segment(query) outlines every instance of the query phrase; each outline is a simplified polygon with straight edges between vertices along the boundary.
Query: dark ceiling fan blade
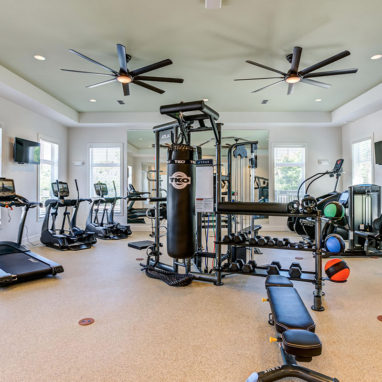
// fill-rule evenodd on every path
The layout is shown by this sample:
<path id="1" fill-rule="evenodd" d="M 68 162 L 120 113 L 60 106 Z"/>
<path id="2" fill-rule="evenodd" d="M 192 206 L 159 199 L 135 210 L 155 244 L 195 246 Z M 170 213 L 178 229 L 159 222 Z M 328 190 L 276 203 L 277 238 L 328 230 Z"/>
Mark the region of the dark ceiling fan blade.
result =
<path id="1" fill-rule="evenodd" d="M 116 76 L 114 74 L 104 73 L 92 72 L 76 70 L 66 69 L 59 69 L 62 71 L 78 73 L 92 74 L 106 76 L 114 76 L 112 77 Z"/>
<path id="2" fill-rule="evenodd" d="M 309 67 L 304 69 L 298 73 L 300 76 L 304 76 L 307 74 L 320 68 L 326 66 L 339 60 L 351 54 L 350 53 L 349 51 L 345 50 L 345 51 L 339 53 L 322 61 L 315 64 Z"/>
<path id="3" fill-rule="evenodd" d="M 346 69 L 344 70 L 336 70 L 323 72 L 311 73 L 305 76 L 304 78 L 322 77 L 327 76 L 340 75 L 357 73 L 358 69 Z"/>
<path id="4" fill-rule="evenodd" d="M 79 52 L 76 51 L 72 49 L 69 49 L 69 51 L 85 59 L 86 60 L 91 62 L 102 67 L 107 70 L 117 75 L 118 73 L 112 69 L 84 55 Z"/>
<path id="5" fill-rule="evenodd" d="M 293 73 L 297 73 L 301 57 L 302 49 L 301 47 L 296 46 L 295 48 L 294 46 L 293 53 L 291 67 L 290 71 Z"/>
<path id="6" fill-rule="evenodd" d="M 272 79 L 279 79 L 284 77 L 264 77 L 262 78 L 246 78 L 238 79 L 234 79 L 234 81 L 240 81 L 253 80 L 257 80 Z"/>
<path id="7" fill-rule="evenodd" d="M 284 80 L 280 80 L 280 81 L 275 82 L 271 84 L 258 89 L 254 91 L 251 92 L 254 93 L 255 93 L 260 91 L 264 89 L 275 85 L 281 82 L 284 82 Z"/>
<path id="8" fill-rule="evenodd" d="M 118 81 L 115 79 L 117 78 L 112 78 L 114 79 L 104 81 L 102 82 L 91 85 L 85 86 L 88 88 L 93 88 L 104 85 L 110 83 Z"/>
<path id="9" fill-rule="evenodd" d="M 251 60 L 246 60 L 247 63 L 263 68 L 267 70 L 269 70 L 280 74 L 284 76 L 286 76 L 286 73 L 282 72 L 278 70 L 264 65 L 253 61 Z"/>
<path id="10" fill-rule="evenodd" d="M 166 59 L 161 61 L 160 61 L 147 66 L 136 69 L 130 72 L 130 74 L 134 77 L 147 72 L 161 68 L 168 65 L 172 64 L 172 62 L 170 59 Z"/>
<path id="11" fill-rule="evenodd" d="M 331 86 L 332 85 L 321 82 L 305 78 L 303 78 L 299 81 L 301 82 L 312 85 L 324 88 L 330 88 Z"/>
<path id="12" fill-rule="evenodd" d="M 162 82 L 183 83 L 184 81 L 184 79 L 178 78 L 160 77 L 146 76 L 137 76 L 133 78 L 137 80 L 151 81 Z"/>
<path id="13" fill-rule="evenodd" d="M 140 86 L 145 88 L 149 90 L 151 90 L 160 94 L 163 94 L 165 91 L 156 87 L 153 86 L 140 81 L 135 81 L 134 79 L 133 83 Z"/>
<path id="14" fill-rule="evenodd" d="M 117 44 L 116 47 L 117 47 L 117 51 L 120 68 L 120 71 L 123 72 L 127 73 L 128 72 L 127 68 L 126 51 L 125 46 L 121 44 Z"/>
<path id="15" fill-rule="evenodd" d="M 288 86 L 287 96 L 288 95 L 289 95 L 293 93 L 294 85 L 293 83 L 289 83 Z"/>
<path id="16" fill-rule="evenodd" d="M 129 84 L 125 83 L 127 84 L 124 83 L 122 84 L 124 96 L 128 96 L 130 95 Z"/>

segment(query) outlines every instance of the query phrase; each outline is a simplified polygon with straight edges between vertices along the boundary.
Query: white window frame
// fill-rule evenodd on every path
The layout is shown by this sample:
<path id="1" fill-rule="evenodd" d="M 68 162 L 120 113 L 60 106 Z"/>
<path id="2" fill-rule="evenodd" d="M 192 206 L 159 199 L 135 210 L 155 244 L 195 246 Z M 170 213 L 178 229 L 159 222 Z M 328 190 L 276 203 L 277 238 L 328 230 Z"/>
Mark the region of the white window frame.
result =
<path id="1" fill-rule="evenodd" d="M 351 172 L 352 182 L 353 186 L 355 184 L 354 179 L 354 157 L 353 148 L 355 144 L 358 144 L 362 142 L 370 140 L 371 155 L 370 159 L 371 169 L 371 178 L 370 183 L 373 184 L 375 179 L 374 174 L 375 176 L 374 172 L 375 166 L 374 167 L 375 162 L 374 145 L 374 140 L 372 136 L 371 136 L 363 138 L 351 142 Z"/>
<path id="2" fill-rule="evenodd" d="M 88 164 L 87 169 L 87 182 L 89 197 L 93 197 L 93 190 L 94 186 L 92 178 L 92 171 L 93 165 L 91 159 L 91 148 L 109 148 L 118 147 L 120 150 L 120 189 L 116 192 L 121 196 L 123 196 L 124 182 L 123 173 L 124 175 L 124 156 L 123 143 L 89 143 L 87 149 Z M 124 216 L 124 201 L 122 198 L 120 201 L 120 211 L 115 211 L 116 216 Z M 113 193 L 113 189 L 108 191 Z M 110 167 L 116 167 L 111 165 L 110 165 Z"/>
<path id="3" fill-rule="evenodd" d="M 270 183 L 272 190 L 272 194 L 275 201 L 276 194 L 275 179 L 276 181 L 275 172 L 276 167 L 275 158 L 275 148 L 304 148 L 304 154 L 303 175 L 303 179 L 304 181 L 306 176 L 307 160 L 307 143 L 280 143 L 274 142 L 271 146 L 271 152 L 269 156 L 272 164 L 268 167 L 271 169 Z M 300 192 L 300 196 L 304 195 L 303 194 L 305 189 L 305 184 Z M 295 198 L 297 198 L 297 189 L 296 194 Z"/>
<path id="4" fill-rule="evenodd" d="M 41 145 L 41 140 L 52 144 L 56 144 L 58 146 L 57 161 L 57 179 L 61 178 L 60 177 L 60 145 L 58 141 L 56 139 L 42 135 L 38 135 L 38 141 Z M 40 165 L 38 165 L 37 172 L 37 198 L 40 203 L 40 166 L 42 161 L 43 161 L 40 156 Z M 36 210 L 37 214 L 37 220 L 41 220 L 45 218 L 45 213 L 42 213 L 42 210 L 39 206 Z"/>

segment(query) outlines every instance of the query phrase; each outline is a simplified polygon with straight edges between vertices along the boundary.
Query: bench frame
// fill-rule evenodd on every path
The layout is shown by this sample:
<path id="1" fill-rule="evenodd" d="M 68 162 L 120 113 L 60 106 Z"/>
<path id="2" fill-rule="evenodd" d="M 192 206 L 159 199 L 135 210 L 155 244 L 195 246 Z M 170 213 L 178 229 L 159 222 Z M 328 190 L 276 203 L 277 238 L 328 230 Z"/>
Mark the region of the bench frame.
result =
<path id="1" fill-rule="evenodd" d="M 297 360 L 304 361 L 310 361 L 311 357 L 306 359 L 289 354 L 284 348 L 280 334 L 277 331 L 277 341 L 279 345 L 283 361 L 282 365 L 257 373 L 253 373 L 247 380 L 247 382 L 271 382 L 280 380 L 289 377 L 293 377 L 310 382 L 339 382 L 338 378 L 334 378 L 315 371 L 297 364 Z M 275 318 L 272 313 L 270 313 L 268 323 L 273 326 L 275 326 Z M 284 285 L 285 288 L 294 288 L 293 284 L 289 286 Z M 272 306 L 272 302 L 268 299 L 269 302 Z M 295 328 L 287 328 L 290 329 L 297 329 Z M 267 288 L 273 286 L 269 285 Z M 302 301 L 300 303 L 304 305 Z M 304 330 L 306 328 L 300 328 Z M 296 291 L 298 295 L 297 289 Z"/>

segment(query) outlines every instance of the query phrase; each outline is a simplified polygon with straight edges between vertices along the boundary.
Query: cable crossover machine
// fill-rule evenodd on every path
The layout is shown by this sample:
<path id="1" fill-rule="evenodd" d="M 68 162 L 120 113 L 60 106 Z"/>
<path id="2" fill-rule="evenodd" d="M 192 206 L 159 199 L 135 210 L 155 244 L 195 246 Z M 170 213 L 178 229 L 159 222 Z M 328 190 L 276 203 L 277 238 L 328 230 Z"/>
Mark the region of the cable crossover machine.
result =
<path id="1" fill-rule="evenodd" d="M 312 283 L 314 287 L 312 310 L 322 311 L 323 282 L 321 237 L 322 225 L 322 214 L 320 210 L 292 208 L 289 204 L 280 203 L 232 201 L 232 196 L 228 192 L 228 198 L 222 198 L 222 181 L 232 181 L 232 169 L 228 171 L 228 177 L 222 174 L 221 145 L 222 139 L 222 123 L 218 122 L 219 114 L 202 101 L 190 102 L 161 106 L 160 113 L 169 116 L 173 121 L 154 127 L 155 141 L 155 197 L 150 197 L 150 202 L 155 204 L 155 243 L 147 249 L 147 261 L 141 266 L 149 277 L 160 279 L 170 285 L 177 286 L 187 285 L 194 280 L 209 282 L 223 286 L 223 279 L 228 275 L 234 273 L 265 277 L 275 274 L 294 280 Z M 254 260 L 250 261 L 250 271 L 245 273 L 240 269 L 235 270 L 228 266 L 232 261 L 232 247 L 256 248 L 256 230 L 251 231 L 253 241 L 249 240 L 244 243 L 228 244 L 222 241 L 222 217 L 228 218 L 228 227 L 232 230 L 233 216 L 262 216 L 309 217 L 315 221 L 316 241 L 312 248 L 302 250 L 313 252 L 314 264 L 314 271 L 305 271 L 301 269 L 283 269 L 278 262 L 259 267 Z M 215 148 L 214 160 L 203 158 L 201 146 L 192 146 L 192 135 L 199 132 L 211 132 Z M 172 265 L 161 261 L 160 204 L 167 200 L 167 254 L 172 260 Z M 213 216 L 215 231 L 213 252 L 203 248 L 202 215 L 206 211 Z M 161 148 L 167 148 L 167 198 L 160 196 L 160 160 Z M 208 270 L 202 268 L 203 261 L 208 264 L 208 260 L 212 261 L 213 267 Z M 251 153 L 255 148 L 252 141 Z M 232 184 L 227 187 L 231 193 Z"/>

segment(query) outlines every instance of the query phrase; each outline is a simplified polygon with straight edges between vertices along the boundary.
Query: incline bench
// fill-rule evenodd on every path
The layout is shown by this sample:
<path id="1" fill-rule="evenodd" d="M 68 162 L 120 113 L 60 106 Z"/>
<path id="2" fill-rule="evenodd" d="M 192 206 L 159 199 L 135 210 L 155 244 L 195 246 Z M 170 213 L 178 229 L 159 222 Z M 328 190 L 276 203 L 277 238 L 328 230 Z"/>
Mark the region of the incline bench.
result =
<path id="1" fill-rule="evenodd" d="M 277 275 L 272 275 L 267 277 L 265 284 L 271 309 L 268 322 L 275 327 L 278 334 L 278 338 L 271 338 L 271 342 L 279 342 L 282 356 L 284 364 L 280 366 L 257 373 L 253 373 L 247 380 L 247 382 L 266 382 L 277 381 L 289 377 L 295 377 L 310 382 L 339 382 L 339 380 L 322 374 L 304 367 L 297 365 L 296 361 L 303 361 L 307 362 L 311 361 L 312 357 L 320 355 L 322 350 L 322 345 L 320 340 L 315 333 L 315 324 L 310 315 L 297 291 L 290 280 L 285 277 Z"/>

